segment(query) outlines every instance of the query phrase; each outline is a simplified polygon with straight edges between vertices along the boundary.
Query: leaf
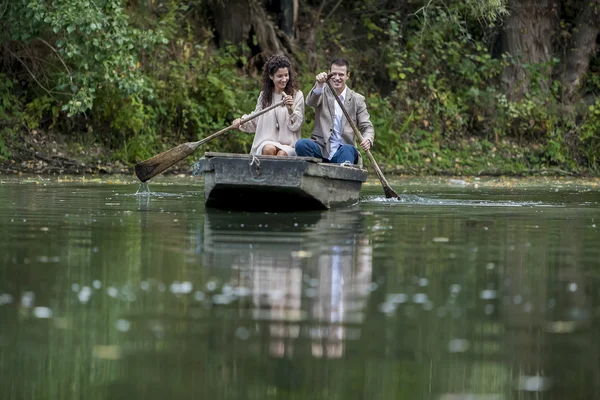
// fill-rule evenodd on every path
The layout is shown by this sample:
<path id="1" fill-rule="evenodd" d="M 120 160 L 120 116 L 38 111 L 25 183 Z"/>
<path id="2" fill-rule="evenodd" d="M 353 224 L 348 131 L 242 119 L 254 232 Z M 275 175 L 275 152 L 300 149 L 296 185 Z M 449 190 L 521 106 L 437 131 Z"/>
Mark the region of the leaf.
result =
<path id="1" fill-rule="evenodd" d="M 69 25 L 67 28 L 67 32 L 69 33 L 73 33 L 71 32 L 75 31 L 76 27 L 73 25 Z"/>

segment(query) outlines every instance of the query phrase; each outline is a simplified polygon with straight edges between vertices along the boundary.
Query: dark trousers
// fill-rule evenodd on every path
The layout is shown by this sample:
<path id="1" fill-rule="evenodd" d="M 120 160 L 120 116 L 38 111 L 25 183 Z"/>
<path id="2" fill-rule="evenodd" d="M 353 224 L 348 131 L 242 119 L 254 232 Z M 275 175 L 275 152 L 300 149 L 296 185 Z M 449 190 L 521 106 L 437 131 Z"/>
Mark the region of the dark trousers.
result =
<path id="1" fill-rule="evenodd" d="M 296 155 L 299 156 L 321 158 L 324 162 L 339 163 L 343 163 L 347 161 L 353 164 L 357 164 L 358 160 L 358 151 L 356 147 L 348 144 L 342 144 L 330 160 L 323 157 L 320 146 L 314 141 L 310 139 L 300 139 L 295 145 Z"/>

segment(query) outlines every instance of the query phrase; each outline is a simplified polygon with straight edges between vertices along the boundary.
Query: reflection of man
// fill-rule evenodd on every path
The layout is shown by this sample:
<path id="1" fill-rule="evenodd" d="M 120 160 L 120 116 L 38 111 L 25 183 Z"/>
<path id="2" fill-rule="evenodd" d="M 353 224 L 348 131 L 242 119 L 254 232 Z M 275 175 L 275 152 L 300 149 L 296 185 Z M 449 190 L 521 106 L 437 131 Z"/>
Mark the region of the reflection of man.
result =
<path id="1" fill-rule="evenodd" d="M 311 330 L 313 356 L 318 357 L 338 358 L 342 357 L 347 333 L 347 329 L 343 324 L 363 322 L 362 312 L 368 296 L 372 273 L 372 252 L 367 240 L 358 240 L 355 245 L 335 246 L 331 247 L 331 253 L 320 256 L 318 261 L 319 291 L 312 305 L 312 319 L 325 323 Z"/>

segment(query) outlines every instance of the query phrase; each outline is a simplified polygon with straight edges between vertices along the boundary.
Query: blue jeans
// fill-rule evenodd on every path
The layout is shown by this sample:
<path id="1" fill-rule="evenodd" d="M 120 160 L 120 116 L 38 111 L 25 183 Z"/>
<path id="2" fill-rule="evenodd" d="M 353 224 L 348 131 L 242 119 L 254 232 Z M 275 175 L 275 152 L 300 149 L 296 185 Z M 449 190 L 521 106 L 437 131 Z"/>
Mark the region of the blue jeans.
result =
<path id="1" fill-rule="evenodd" d="M 357 164 L 358 160 L 358 151 L 355 146 L 347 144 L 342 144 L 330 160 L 323 157 L 320 146 L 314 141 L 310 139 L 301 139 L 295 144 L 296 156 L 321 158 L 323 162 L 338 163 L 343 163 L 347 161 L 353 164 Z"/>

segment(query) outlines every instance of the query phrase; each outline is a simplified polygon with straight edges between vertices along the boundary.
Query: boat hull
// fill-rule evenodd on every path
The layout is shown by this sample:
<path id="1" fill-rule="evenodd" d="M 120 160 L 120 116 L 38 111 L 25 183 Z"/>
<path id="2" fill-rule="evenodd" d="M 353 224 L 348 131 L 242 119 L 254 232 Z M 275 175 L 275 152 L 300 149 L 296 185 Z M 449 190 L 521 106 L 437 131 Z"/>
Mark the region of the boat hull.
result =
<path id="1" fill-rule="evenodd" d="M 205 183 L 205 203 L 207 207 L 234 210 L 261 211 L 294 211 L 327 209 L 350 205 L 358 202 L 361 187 L 367 176 L 366 171 L 356 166 L 342 166 L 337 164 L 321 163 L 316 159 L 305 157 L 286 157 L 264 156 L 254 157 L 247 155 L 216 153 L 207 153 L 200 161 L 199 171 L 203 174 Z"/>

